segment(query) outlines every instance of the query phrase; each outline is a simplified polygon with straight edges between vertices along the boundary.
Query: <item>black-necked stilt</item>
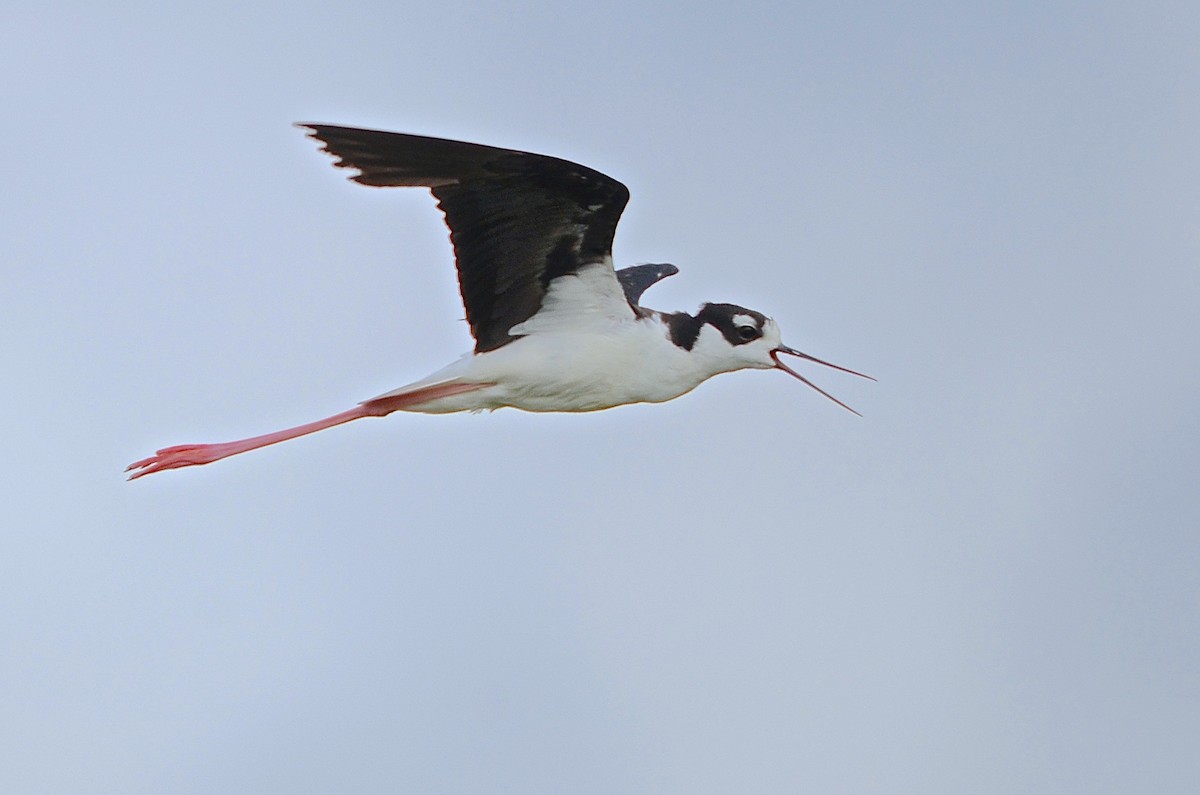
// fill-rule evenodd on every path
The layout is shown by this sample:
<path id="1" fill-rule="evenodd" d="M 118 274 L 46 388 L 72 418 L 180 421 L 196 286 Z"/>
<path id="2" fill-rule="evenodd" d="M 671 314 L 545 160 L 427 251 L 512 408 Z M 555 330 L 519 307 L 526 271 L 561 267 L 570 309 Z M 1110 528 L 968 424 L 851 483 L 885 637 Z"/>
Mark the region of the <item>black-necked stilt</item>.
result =
<path id="1" fill-rule="evenodd" d="M 441 414 L 512 407 L 532 411 L 593 411 L 630 403 L 667 401 L 684 394 L 714 375 L 746 368 L 781 369 L 853 412 L 779 360 L 782 353 L 869 378 L 784 346 L 774 319 L 730 303 L 705 303 L 696 314 L 651 311 L 638 303 L 645 288 L 679 271 L 672 264 L 642 265 L 615 271 L 611 253 L 616 226 L 630 195 L 625 185 L 590 168 L 553 157 L 428 137 L 318 124 L 301 124 L 336 160 L 335 165 L 360 171 L 351 179 L 368 186 L 422 187 L 431 189 L 449 226 L 467 320 L 476 343 L 474 351 L 427 377 L 364 402 L 346 412 L 293 428 L 233 442 L 169 447 L 128 466 L 132 479 L 163 470 L 202 464 L 365 417 L 382 416 L 398 410 Z"/>

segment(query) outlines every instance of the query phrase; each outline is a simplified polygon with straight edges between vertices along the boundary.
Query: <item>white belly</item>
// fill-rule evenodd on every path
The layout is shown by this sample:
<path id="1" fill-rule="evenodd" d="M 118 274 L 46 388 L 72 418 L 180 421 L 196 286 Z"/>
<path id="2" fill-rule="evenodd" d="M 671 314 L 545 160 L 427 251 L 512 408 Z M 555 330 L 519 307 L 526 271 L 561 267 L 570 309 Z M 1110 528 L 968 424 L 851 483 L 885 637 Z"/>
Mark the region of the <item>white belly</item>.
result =
<path id="1" fill-rule="evenodd" d="M 412 386 L 451 379 L 492 385 L 479 390 L 410 406 L 407 410 L 425 413 L 487 410 L 508 407 L 537 412 L 593 411 L 631 403 L 667 401 L 691 390 L 713 373 L 699 373 L 691 355 L 669 342 L 659 322 L 636 322 L 617 325 L 608 334 L 557 332 L 531 334 L 489 353 L 467 356 Z"/>

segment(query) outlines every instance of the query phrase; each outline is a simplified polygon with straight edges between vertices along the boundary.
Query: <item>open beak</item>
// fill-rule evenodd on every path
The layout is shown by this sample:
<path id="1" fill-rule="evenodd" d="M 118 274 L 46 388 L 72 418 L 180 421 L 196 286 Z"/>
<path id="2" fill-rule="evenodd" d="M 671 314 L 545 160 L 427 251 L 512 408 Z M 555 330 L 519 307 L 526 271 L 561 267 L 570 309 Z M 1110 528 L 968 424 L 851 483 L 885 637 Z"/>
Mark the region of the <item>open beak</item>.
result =
<path id="1" fill-rule="evenodd" d="M 829 399 L 856 415 L 861 416 L 858 412 L 820 388 L 803 376 L 783 363 L 779 358 L 779 354 L 786 354 L 794 356 L 831 368 L 874 381 L 877 380 L 872 377 L 822 360 L 786 346 L 781 345 L 770 352 L 776 367 L 791 375 Z"/>

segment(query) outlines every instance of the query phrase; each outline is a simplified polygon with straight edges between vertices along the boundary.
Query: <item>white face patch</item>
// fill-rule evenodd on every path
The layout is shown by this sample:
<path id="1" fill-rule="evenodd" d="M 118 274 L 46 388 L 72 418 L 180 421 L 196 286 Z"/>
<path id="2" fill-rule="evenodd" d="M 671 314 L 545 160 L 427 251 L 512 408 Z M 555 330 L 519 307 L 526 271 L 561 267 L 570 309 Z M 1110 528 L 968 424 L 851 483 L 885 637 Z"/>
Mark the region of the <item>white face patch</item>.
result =
<path id="1" fill-rule="evenodd" d="M 751 316 L 742 314 L 736 314 L 731 318 L 735 328 L 743 326 L 749 326 L 756 329 L 758 328 L 758 323 L 757 319 Z"/>

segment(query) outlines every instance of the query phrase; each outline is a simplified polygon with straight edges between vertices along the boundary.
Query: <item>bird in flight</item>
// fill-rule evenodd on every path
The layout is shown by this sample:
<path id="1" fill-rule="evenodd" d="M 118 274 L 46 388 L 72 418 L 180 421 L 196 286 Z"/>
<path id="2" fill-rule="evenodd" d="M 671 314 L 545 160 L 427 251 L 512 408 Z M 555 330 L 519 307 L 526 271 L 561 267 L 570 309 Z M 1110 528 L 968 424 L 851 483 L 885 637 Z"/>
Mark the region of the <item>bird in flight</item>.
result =
<path id="1" fill-rule="evenodd" d="M 705 303 L 696 313 L 655 311 L 639 305 L 642 293 L 652 284 L 679 271 L 673 264 L 646 264 L 615 270 L 612 257 L 613 236 L 630 193 L 622 183 L 590 168 L 550 156 L 422 136 L 329 125 L 300 123 L 340 167 L 358 169 L 351 179 L 366 186 L 427 188 L 432 192 L 450 230 L 462 300 L 475 345 L 473 351 L 428 376 L 321 420 L 268 434 L 230 442 L 167 447 L 128 466 L 130 480 L 168 469 L 200 465 L 362 418 L 384 416 L 396 411 L 439 413 L 517 408 L 533 412 L 582 412 L 641 402 L 657 403 L 680 397 L 714 375 L 747 368 L 783 370 L 848 410 L 854 411 L 781 361 L 783 354 L 870 378 L 783 345 L 776 321 L 759 312 L 729 303 Z"/>

